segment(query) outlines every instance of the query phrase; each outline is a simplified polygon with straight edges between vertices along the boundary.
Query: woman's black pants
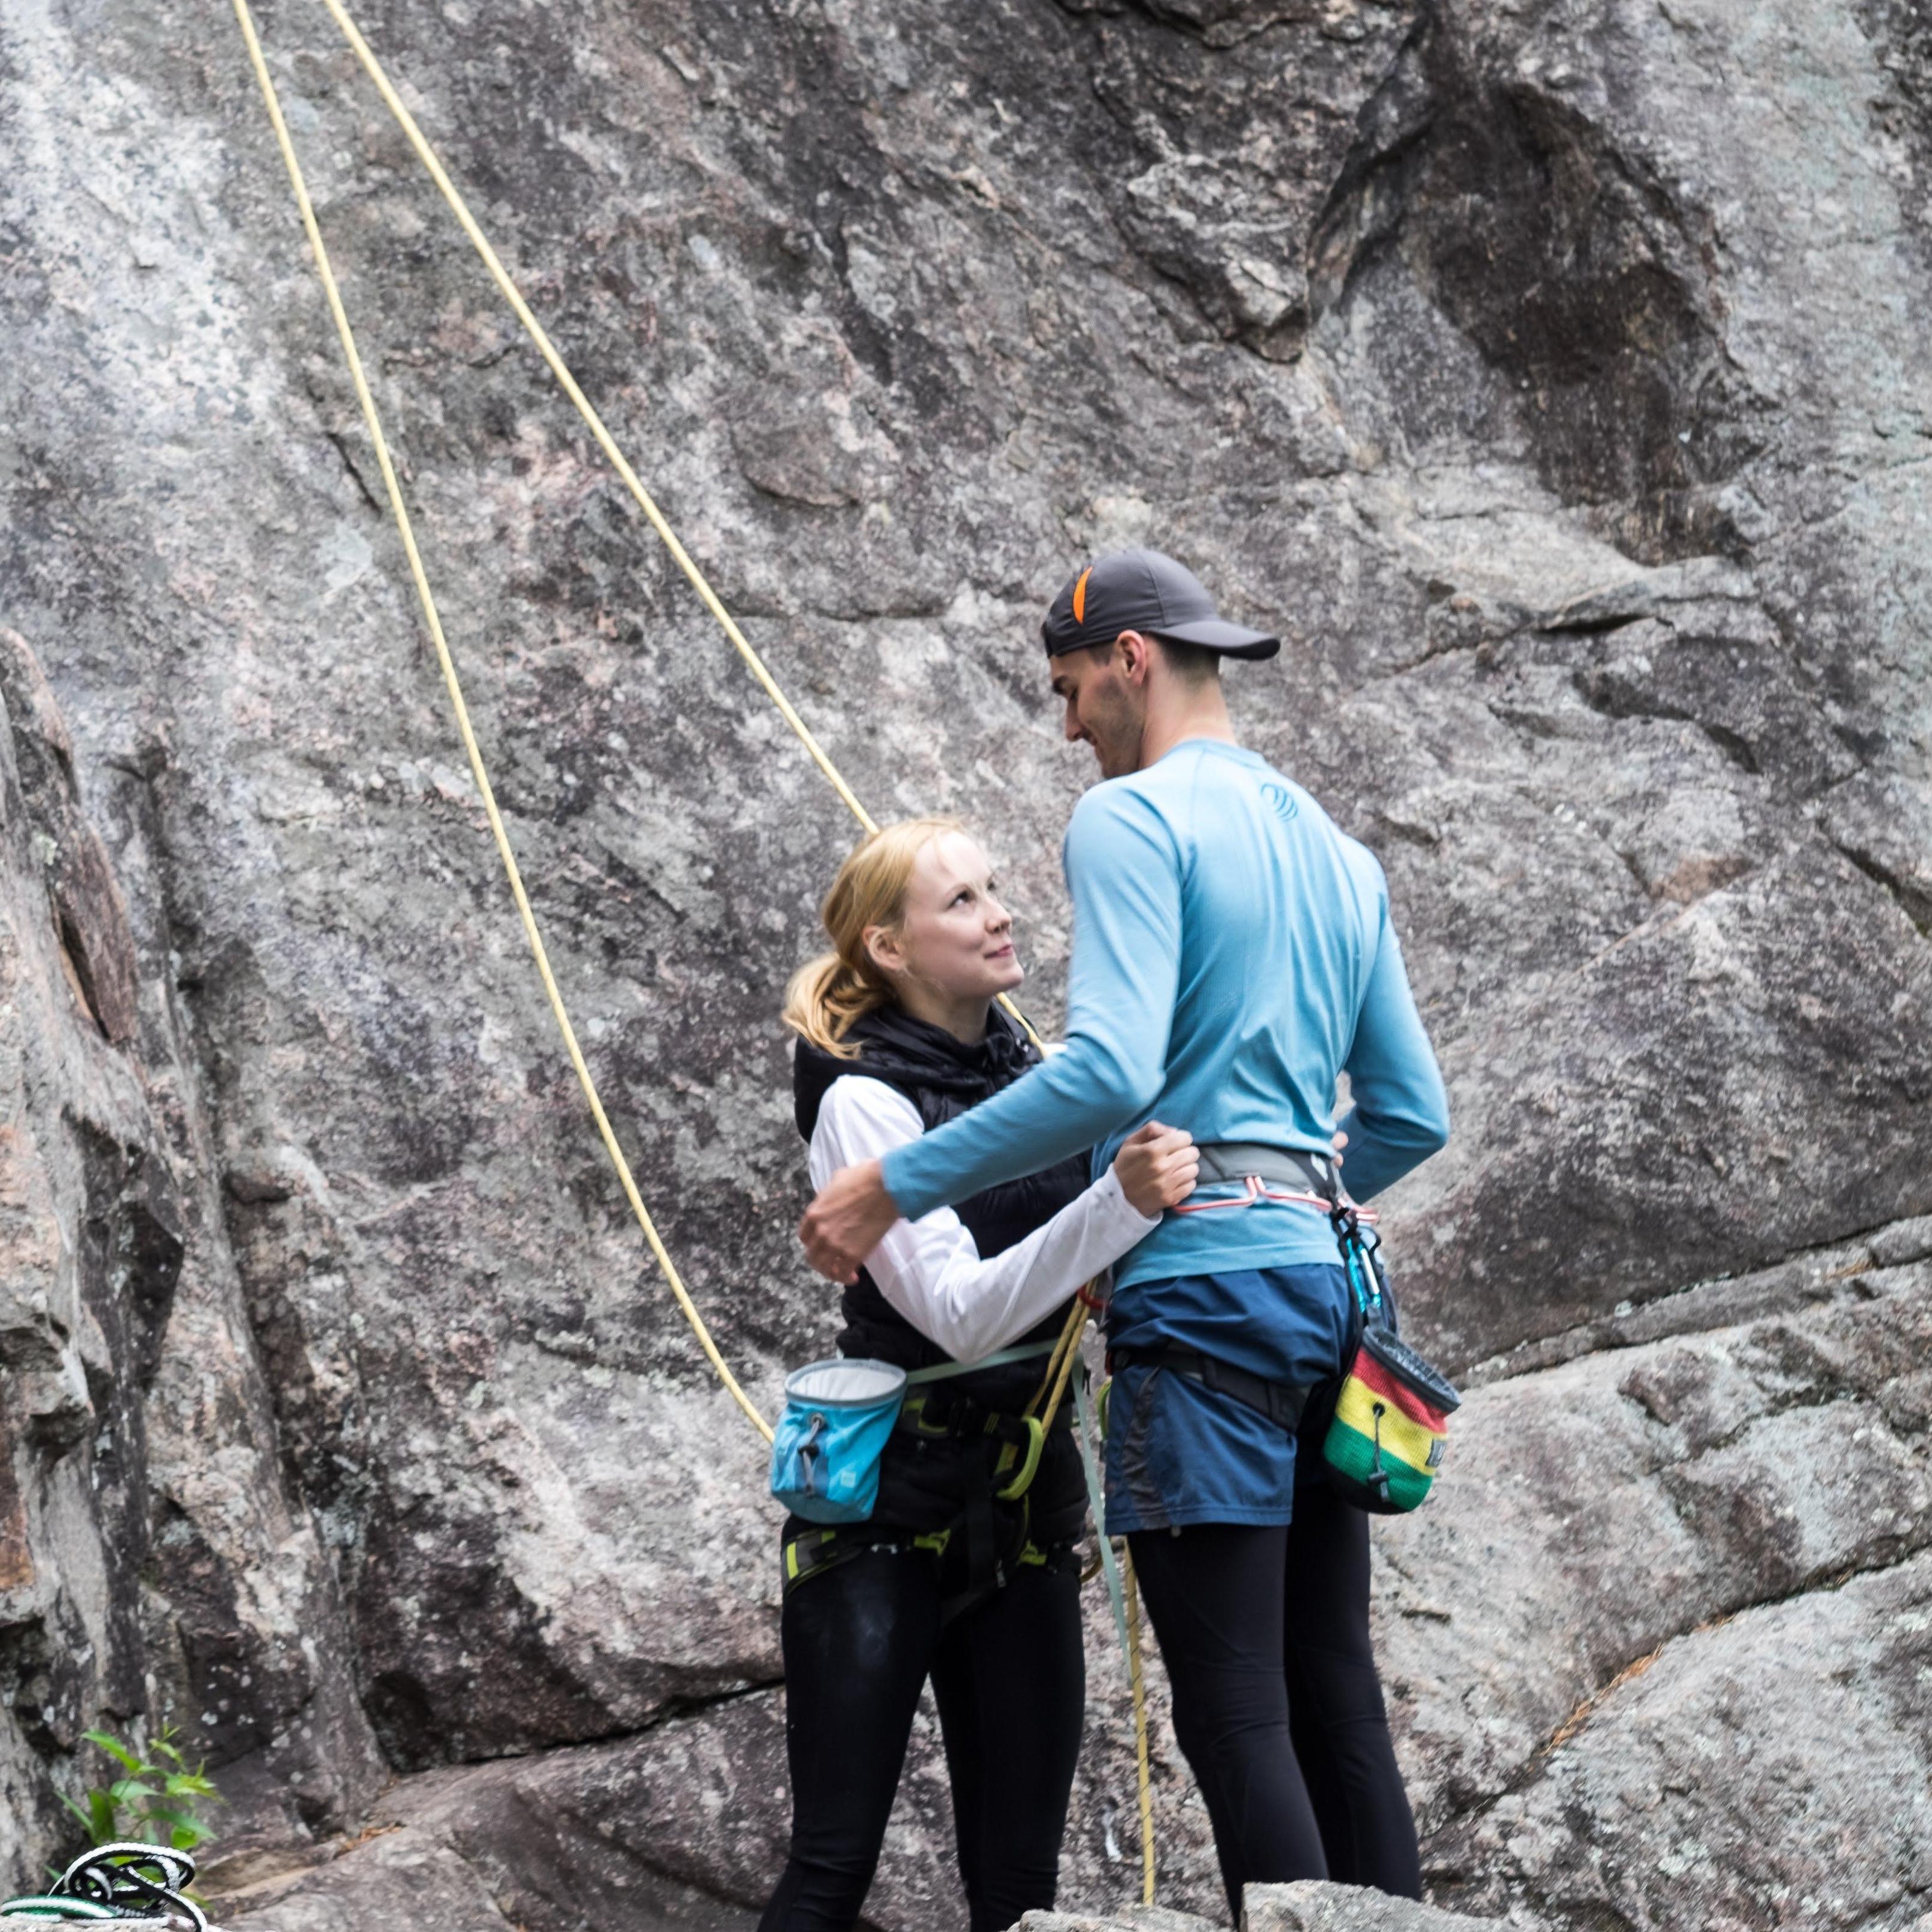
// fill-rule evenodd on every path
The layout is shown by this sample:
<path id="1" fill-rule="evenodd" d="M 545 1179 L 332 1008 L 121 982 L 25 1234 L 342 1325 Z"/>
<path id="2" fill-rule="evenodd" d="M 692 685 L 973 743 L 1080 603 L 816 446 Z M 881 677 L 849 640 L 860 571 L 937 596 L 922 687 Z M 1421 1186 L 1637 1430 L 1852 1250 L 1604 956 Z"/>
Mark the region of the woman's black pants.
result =
<path id="1" fill-rule="evenodd" d="M 1296 1490 L 1293 1524 L 1273 1527 L 1205 1525 L 1131 1536 L 1132 1559 L 1172 1685 L 1175 1732 L 1208 1806 L 1225 1886 L 1238 1925 L 1244 1884 L 1325 1878 L 1420 1899 L 1420 1864 L 1414 1826 L 1394 1756 L 1368 1631 L 1370 1549 L 1366 1517 L 1318 1483 Z"/>
<path id="2" fill-rule="evenodd" d="M 921 1688 L 929 1675 L 940 1720 L 952 1790 L 959 1860 L 974 1932 L 1004 1932 L 1030 1908 L 1051 1908 L 1084 1713 L 1084 1661 L 1077 1564 L 1020 1567 L 1010 1582 L 941 1629 L 939 1564 L 922 1552 L 856 1556 L 794 1587 L 782 1618 L 793 1820 L 789 1862 L 761 1920 L 760 1932 L 848 1932 L 858 1918 L 878 1862 Z"/>

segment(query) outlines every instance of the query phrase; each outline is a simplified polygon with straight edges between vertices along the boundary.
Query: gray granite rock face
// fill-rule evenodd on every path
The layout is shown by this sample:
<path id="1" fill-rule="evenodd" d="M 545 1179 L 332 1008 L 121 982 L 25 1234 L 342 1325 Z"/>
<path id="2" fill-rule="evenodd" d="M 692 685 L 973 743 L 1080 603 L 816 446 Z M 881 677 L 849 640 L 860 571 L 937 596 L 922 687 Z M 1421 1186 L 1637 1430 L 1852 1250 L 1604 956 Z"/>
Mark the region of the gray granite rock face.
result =
<path id="1" fill-rule="evenodd" d="M 238 1806 L 264 1828 L 303 1832 L 351 1814 L 378 1786 L 382 1766 L 356 1695 L 340 1600 L 312 1522 L 284 1481 L 270 1404 L 224 1226 L 190 1029 L 154 940 L 139 776 L 108 771 L 82 782 L 69 727 L 34 656 L 20 633 L 0 628 L 0 1886 L 40 1882 L 42 1852 L 71 1856 L 56 1790 L 116 1775 L 80 1733 L 171 1712 L 184 1722 L 188 1748 L 222 1760 Z"/>
<path id="2" fill-rule="evenodd" d="M 1398 1735 L 1438 1904 L 1582 1928 L 1911 1926 L 1929 1905 L 1922 1662 L 1932 1247 L 1932 95 L 1926 25 L 1906 0 L 393 0 L 364 22 L 610 424 L 818 733 L 881 817 L 943 808 L 983 829 L 1050 1025 L 1069 942 L 1057 842 L 1087 755 L 1059 743 L 1034 639 L 1038 613 L 1096 546 L 1146 540 L 1186 557 L 1234 616 L 1280 627 L 1276 664 L 1231 676 L 1249 740 L 1305 781 L 1388 870 L 1409 965 L 1449 1078 L 1456 1139 L 1390 1198 L 1386 1222 L 1418 1340 L 1472 1384 L 1441 1495 L 1379 1533 L 1377 1614 Z M 201 1733 L 234 1802 L 230 1842 L 294 1861 L 255 1914 L 504 1916 L 536 1932 L 755 1908 L 784 1828 L 773 1526 L 757 1444 L 711 1381 L 639 1246 L 538 997 L 243 56 L 218 8 L 19 0 L 0 21 L 0 1882 L 36 1873 L 61 1841 L 54 1799 L 92 1775 L 80 1729 L 176 1715 Z M 802 1167 L 772 1017 L 850 826 L 602 467 L 319 9 L 266 8 L 271 55 L 410 493 L 539 917 L 620 1135 L 723 1347 L 769 1410 L 785 1366 L 823 1350 L 830 1302 L 796 1251 Z M 1109 1912 L 1136 1887 L 1124 1687 L 1096 1599 L 1092 1707 L 1064 1893 Z M 930 1725 L 922 1726 L 874 1903 L 880 1924 L 953 1923 L 947 1820 Z M 1198 1805 L 1155 1696 L 1162 1900 L 1220 1910 Z"/>

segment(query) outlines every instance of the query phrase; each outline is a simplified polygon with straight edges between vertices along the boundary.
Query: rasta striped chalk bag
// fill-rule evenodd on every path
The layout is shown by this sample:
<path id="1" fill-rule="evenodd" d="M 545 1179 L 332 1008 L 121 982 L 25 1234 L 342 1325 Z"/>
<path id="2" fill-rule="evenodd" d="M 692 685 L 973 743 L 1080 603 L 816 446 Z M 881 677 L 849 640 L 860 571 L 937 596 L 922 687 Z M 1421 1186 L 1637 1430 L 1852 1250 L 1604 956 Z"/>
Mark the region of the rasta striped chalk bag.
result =
<path id="1" fill-rule="evenodd" d="M 1323 1447 L 1324 1458 L 1342 1493 L 1360 1508 L 1376 1514 L 1402 1513 L 1416 1508 L 1429 1495 L 1445 1450 L 1448 1414 L 1460 1406 L 1460 1395 L 1438 1372 L 1385 1325 L 1371 1324 L 1364 1330 L 1360 1346 L 1343 1382 Z"/>

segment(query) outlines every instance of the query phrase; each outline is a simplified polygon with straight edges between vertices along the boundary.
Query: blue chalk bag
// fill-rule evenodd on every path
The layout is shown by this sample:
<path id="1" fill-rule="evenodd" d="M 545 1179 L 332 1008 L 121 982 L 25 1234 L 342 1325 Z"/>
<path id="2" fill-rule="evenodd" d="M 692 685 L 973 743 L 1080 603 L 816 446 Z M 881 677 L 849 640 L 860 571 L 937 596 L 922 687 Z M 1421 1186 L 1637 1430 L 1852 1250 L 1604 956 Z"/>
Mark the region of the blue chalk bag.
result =
<path id="1" fill-rule="evenodd" d="M 863 1522 L 871 1515 L 878 1497 L 880 1457 L 898 1418 L 908 1380 L 904 1369 L 874 1358 L 835 1358 L 809 1364 L 791 1372 L 785 1383 L 785 1406 L 774 1433 L 770 1485 L 772 1495 L 796 1516 L 818 1524 Z"/>

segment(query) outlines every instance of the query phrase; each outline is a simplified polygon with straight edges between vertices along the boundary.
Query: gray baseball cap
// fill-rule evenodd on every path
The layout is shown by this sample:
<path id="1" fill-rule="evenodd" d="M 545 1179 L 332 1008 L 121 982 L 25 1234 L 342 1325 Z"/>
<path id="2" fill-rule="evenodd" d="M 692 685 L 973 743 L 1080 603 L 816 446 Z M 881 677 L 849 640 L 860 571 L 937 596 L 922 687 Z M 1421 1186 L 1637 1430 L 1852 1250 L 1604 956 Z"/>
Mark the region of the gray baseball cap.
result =
<path id="1" fill-rule="evenodd" d="M 1126 630 L 1246 659 L 1272 658 L 1280 649 L 1280 637 L 1249 630 L 1220 619 L 1205 588 L 1186 567 L 1157 550 L 1138 548 L 1100 556 L 1069 579 L 1054 600 L 1041 629 L 1048 656 L 1080 649 L 1109 645 Z"/>

